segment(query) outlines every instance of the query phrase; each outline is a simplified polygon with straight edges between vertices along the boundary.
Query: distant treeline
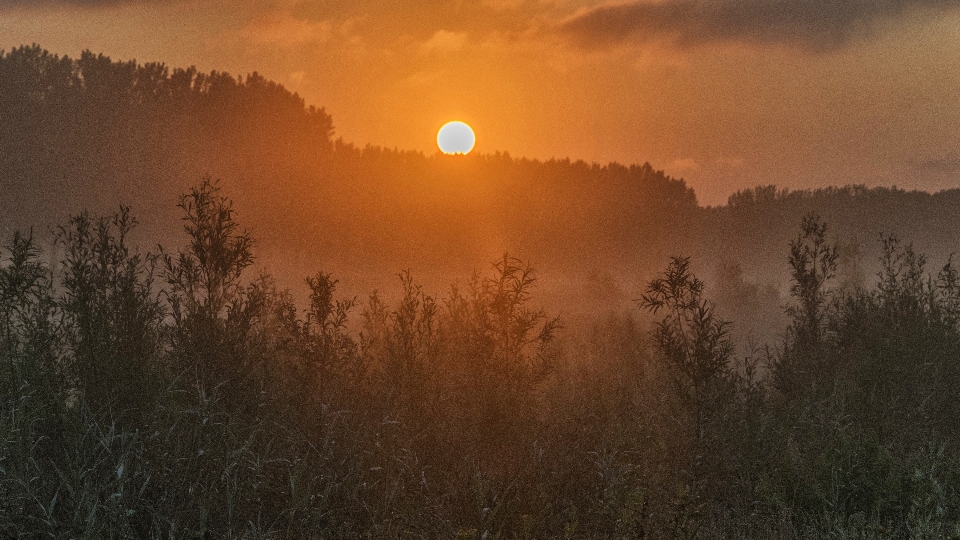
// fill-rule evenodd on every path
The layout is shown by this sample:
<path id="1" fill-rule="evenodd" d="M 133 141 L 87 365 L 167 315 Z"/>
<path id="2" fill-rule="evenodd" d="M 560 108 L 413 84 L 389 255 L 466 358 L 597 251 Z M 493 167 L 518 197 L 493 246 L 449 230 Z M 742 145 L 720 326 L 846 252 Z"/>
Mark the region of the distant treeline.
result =
<path id="1" fill-rule="evenodd" d="M 110 58 L 85 51 L 78 60 L 52 54 L 35 45 L 0 53 L 0 166 L 4 193 L 3 214 L 27 218 L 66 212 L 77 202 L 94 203 L 132 195 L 167 206 L 170 187 L 183 184 L 178 177 L 209 155 L 224 153 L 245 162 L 272 158 L 272 165 L 331 151 L 332 118 L 323 110 L 305 106 L 303 99 L 255 73 L 243 79 L 220 72 L 200 73 L 194 68 L 172 70 L 160 63 L 113 62 Z"/>
<path id="2" fill-rule="evenodd" d="M 772 246 L 780 245 L 790 237 L 788 223 L 794 223 L 807 213 L 814 210 L 829 219 L 838 237 L 846 244 L 855 243 L 868 261 L 875 261 L 880 254 L 881 235 L 895 234 L 913 241 L 926 252 L 945 262 L 948 254 L 960 248 L 960 227 L 953 217 L 960 208 L 960 189 L 945 190 L 934 194 L 883 187 L 868 188 L 862 185 L 833 186 L 811 190 L 790 190 L 768 185 L 740 191 L 730 195 L 727 206 L 711 209 L 706 221 L 718 225 L 718 241 L 726 236 L 730 247 L 747 255 L 751 255 L 749 246 L 745 246 L 741 238 L 746 233 L 756 242 Z"/>

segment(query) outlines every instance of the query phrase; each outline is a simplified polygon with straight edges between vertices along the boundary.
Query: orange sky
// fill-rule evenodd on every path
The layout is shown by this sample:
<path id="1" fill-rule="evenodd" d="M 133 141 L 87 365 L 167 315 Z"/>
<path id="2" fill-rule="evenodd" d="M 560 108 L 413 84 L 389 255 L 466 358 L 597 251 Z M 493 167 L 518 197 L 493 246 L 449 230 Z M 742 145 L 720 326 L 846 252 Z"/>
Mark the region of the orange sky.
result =
<path id="1" fill-rule="evenodd" d="M 935 190 L 960 186 L 960 2 L 949 0 L 631 0 L 613 3 L 582 0 L 299 0 L 251 1 L 197 0 L 0 0 L 0 49 L 36 42 L 52 52 L 76 56 L 85 48 L 121 60 L 154 61 L 241 74 L 256 71 L 287 86 L 333 115 L 337 135 L 350 142 L 435 152 L 436 130 L 448 120 L 466 120 L 477 132 L 476 150 L 547 159 L 552 157 L 628 163 L 648 162 L 690 182 L 702 204 L 722 204 L 734 190 L 769 183 L 792 188 L 855 183 Z"/>

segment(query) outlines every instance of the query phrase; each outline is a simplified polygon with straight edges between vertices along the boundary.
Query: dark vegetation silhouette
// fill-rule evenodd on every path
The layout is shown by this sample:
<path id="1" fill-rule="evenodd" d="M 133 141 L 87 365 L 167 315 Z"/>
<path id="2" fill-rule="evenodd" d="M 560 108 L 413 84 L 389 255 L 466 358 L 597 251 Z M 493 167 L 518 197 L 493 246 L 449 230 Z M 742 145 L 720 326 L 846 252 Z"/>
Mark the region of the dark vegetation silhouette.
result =
<path id="1" fill-rule="evenodd" d="M 333 139 L 330 116 L 266 79 L 118 62 L 87 52 L 75 61 L 32 46 L 0 54 L 0 222 L 4 247 L 0 264 L 0 537 L 394 538 L 716 538 L 931 538 L 960 536 L 960 363 L 960 275 L 949 254 L 958 236 L 959 191 L 930 194 L 856 186 L 795 193 L 768 186 L 736 193 L 724 207 L 701 208 L 687 185 L 649 167 L 515 159 L 504 154 L 450 157 L 355 146 Z M 946 262 L 932 274 L 926 259 Z"/>
<path id="2" fill-rule="evenodd" d="M 536 273 L 508 254 L 439 299 L 426 293 L 409 272 L 400 273 L 398 302 L 387 304 L 376 291 L 364 301 L 337 298 L 337 280 L 322 271 L 304 280 L 311 292 L 303 310 L 268 274 L 250 274 L 255 245 L 216 182 L 205 180 L 180 199 L 187 244 L 178 251 L 139 252 L 127 242 L 136 221 L 126 207 L 107 217 L 74 216 L 58 232 L 61 259 L 50 268 L 30 235 L 13 234 L 0 264 L 0 387 L 4 412 L 0 419 L 0 532 L 10 537 L 503 537 L 530 538 L 745 537 L 784 538 L 838 535 L 926 538 L 960 534 L 957 416 L 960 412 L 960 278 L 951 261 L 930 277 L 923 257 L 891 236 L 883 241 L 882 271 L 874 287 L 849 290 L 834 287 L 838 253 L 818 215 L 805 216 L 785 258 L 795 278 L 789 325 L 779 346 L 748 358 L 733 353 L 728 322 L 720 318 L 686 257 L 673 257 L 636 305 L 659 317 L 648 333 L 634 312 L 593 323 L 583 339 L 566 338 L 560 320 L 532 306 Z M 349 328 L 353 310 L 360 310 L 360 325 Z"/>

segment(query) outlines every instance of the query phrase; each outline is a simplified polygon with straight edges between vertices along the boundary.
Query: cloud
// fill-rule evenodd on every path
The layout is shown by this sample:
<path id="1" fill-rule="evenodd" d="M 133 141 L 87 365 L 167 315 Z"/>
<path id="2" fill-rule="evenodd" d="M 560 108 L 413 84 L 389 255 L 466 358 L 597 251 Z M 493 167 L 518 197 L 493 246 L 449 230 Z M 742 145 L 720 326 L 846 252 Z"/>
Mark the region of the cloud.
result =
<path id="1" fill-rule="evenodd" d="M 306 75 L 306 71 L 294 71 L 296 72 L 291 72 L 288 78 L 289 83 L 289 87 L 294 90 L 298 89 L 302 85 Z"/>
<path id="2" fill-rule="evenodd" d="M 681 174 L 695 172 L 701 170 L 701 166 L 694 158 L 687 158 L 677 159 L 671 162 L 667 167 L 669 169 L 673 171 L 677 171 Z"/>
<path id="3" fill-rule="evenodd" d="M 516 10 L 522 7 L 526 4 L 526 0 L 483 0 L 483 4 L 491 8 L 496 11 L 505 11 Z"/>
<path id="4" fill-rule="evenodd" d="M 424 42 L 420 46 L 420 50 L 422 54 L 455 52 L 462 49 L 467 40 L 467 34 L 463 32 L 454 32 L 443 30 L 438 30 L 433 34 L 431 38 Z"/>
<path id="5" fill-rule="evenodd" d="M 439 73 L 430 73 L 421 71 L 413 74 L 405 79 L 404 82 L 407 86 L 418 88 L 423 88 L 434 87 L 440 79 Z"/>
<path id="6" fill-rule="evenodd" d="M 312 22 L 299 19 L 294 17 L 288 13 L 268 13 L 259 16 L 246 25 L 240 32 L 241 37 L 257 45 L 271 45 L 279 47 L 289 47 L 311 43 L 320 43 L 330 40 L 332 32 L 332 24 L 328 21 Z"/>
<path id="7" fill-rule="evenodd" d="M 16 8 L 46 7 L 51 6 L 76 7 L 92 8 L 105 7 L 111 7 L 130 4 L 168 4 L 175 0 L 0 0 L 0 11 L 7 9 Z"/>
<path id="8" fill-rule="evenodd" d="M 951 156 L 940 159 L 935 159 L 923 161 L 916 165 L 916 169 L 923 173 L 946 174 L 954 175 L 960 172 L 960 156 Z"/>
<path id="9" fill-rule="evenodd" d="M 870 33 L 876 23 L 897 18 L 922 9 L 956 8 L 960 3 L 955 0 L 664 0 L 658 1 L 635 0 L 625 3 L 605 4 L 577 13 L 558 24 L 556 30 L 584 48 L 605 48 L 630 43 L 642 43 L 664 40 L 685 47 L 721 42 L 741 42 L 757 44 L 776 44 L 817 51 L 827 51 L 839 48 L 853 39 Z"/>

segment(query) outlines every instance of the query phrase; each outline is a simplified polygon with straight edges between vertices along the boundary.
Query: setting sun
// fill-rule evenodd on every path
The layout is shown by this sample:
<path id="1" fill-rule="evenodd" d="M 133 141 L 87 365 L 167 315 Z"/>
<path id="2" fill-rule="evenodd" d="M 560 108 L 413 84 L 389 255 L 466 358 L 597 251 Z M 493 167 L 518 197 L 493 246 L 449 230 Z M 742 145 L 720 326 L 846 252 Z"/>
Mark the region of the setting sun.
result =
<path id="1" fill-rule="evenodd" d="M 441 151 L 446 154 L 467 154 L 472 150 L 475 144 L 475 135 L 471 127 L 464 122 L 456 121 L 452 121 L 444 125 L 439 131 L 437 137 L 437 142 Z"/>

